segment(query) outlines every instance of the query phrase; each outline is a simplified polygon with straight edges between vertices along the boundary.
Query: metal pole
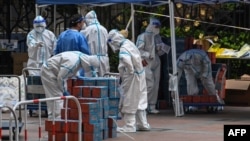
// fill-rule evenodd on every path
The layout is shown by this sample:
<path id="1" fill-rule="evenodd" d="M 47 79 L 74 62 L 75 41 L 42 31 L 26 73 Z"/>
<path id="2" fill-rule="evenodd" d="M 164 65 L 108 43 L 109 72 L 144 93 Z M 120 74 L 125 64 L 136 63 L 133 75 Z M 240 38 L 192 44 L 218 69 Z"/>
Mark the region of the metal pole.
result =
<path id="1" fill-rule="evenodd" d="M 132 16 L 131 14 L 132 20 L 132 40 L 131 38 L 132 42 L 135 42 L 135 27 L 134 23 L 135 25 L 134 18 L 134 6 L 135 5 L 131 4 L 131 12 Z"/>
<path id="2" fill-rule="evenodd" d="M 54 34 L 56 34 L 56 14 L 57 16 L 56 12 L 56 8 L 57 8 L 55 4 L 54 6 L 54 13 L 53 11 L 54 17 L 53 22 L 54 30 Z"/>
<path id="3" fill-rule="evenodd" d="M 35 4 L 35 15 L 38 16 L 38 4 Z"/>
<path id="4" fill-rule="evenodd" d="M 173 75 L 177 75 L 177 71 L 176 58 L 176 46 L 175 31 L 174 14 L 174 4 L 172 0 L 169 0 L 169 4 L 170 22 L 171 39 L 172 56 L 172 61 Z M 176 117 L 181 116 L 180 111 L 179 94 L 178 89 L 177 87 L 176 91 L 173 91 L 175 99 L 175 111 L 176 109 L 175 115 L 178 116 Z M 176 81 L 176 85 L 178 86 L 178 81 Z"/>

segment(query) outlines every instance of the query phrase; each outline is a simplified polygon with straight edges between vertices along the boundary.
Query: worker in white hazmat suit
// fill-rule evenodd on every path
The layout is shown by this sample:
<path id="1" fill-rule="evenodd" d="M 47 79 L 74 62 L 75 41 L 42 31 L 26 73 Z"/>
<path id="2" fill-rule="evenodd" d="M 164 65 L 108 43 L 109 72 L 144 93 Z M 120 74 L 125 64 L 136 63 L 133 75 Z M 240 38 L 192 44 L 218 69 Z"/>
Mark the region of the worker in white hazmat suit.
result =
<path id="1" fill-rule="evenodd" d="M 43 63 L 46 63 L 47 59 L 51 57 L 53 55 L 53 51 L 56 46 L 57 39 L 56 38 L 56 37 L 52 31 L 46 29 L 46 23 L 45 19 L 41 16 L 37 16 L 33 21 L 33 27 L 35 28 L 28 33 L 26 43 L 28 47 L 28 57 L 27 67 L 34 68 L 38 68 L 40 69 Z M 40 71 L 33 70 L 29 70 L 29 75 L 40 75 Z"/>
<path id="2" fill-rule="evenodd" d="M 216 91 L 214 82 L 212 74 L 211 61 L 205 51 L 200 49 L 191 49 L 186 51 L 179 56 L 177 60 L 177 65 L 178 81 L 179 81 L 183 71 L 184 71 L 187 83 L 187 94 L 190 95 L 198 95 L 199 91 L 199 89 L 197 83 L 197 79 L 201 79 L 202 84 L 207 91 L 209 95 L 216 95 L 217 99 L 219 103 L 224 103 L 223 101 L 218 95 Z M 192 107 L 193 110 L 198 109 L 193 107 Z"/>
<path id="3" fill-rule="evenodd" d="M 120 108 L 125 124 L 122 128 L 116 129 L 120 132 L 136 132 L 136 130 L 143 130 L 145 131 L 150 130 L 150 126 L 147 121 L 146 113 L 145 109 L 147 108 L 147 90 L 145 78 L 145 72 L 143 67 L 141 58 L 140 53 L 134 43 L 127 39 L 125 39 L 123 35 L 117 30 L 114 29 L 109 32 L 108 42 L 113 51 L 115 52 L 119 51 L 119 63 L 118 68 L 121 79 L 121 87 L 124 93 L 121 97 L 121 104 Z"/>
<path id="4" fill-rule="evenodd" d="M 90 50 L 90 54 L 95 55 L 97 55 L 100 63 L 100 67 L 98 69 L 97 67 L 98 76 L 104 76 L 104 74 L 109 72 L 110 70 L 109 59 L 108 52 L 108 48 L 107 43 L 108 33 L 105 27 L 100 24 L 97 18 L 96 12 L 92 10 L 85 15 L 85 19 L 86 27 L 84 30 L 81 30 L 81 33 L 85 36 L 89 46 Z"/>
<path id="5" fill-rule="evenodd" d="M 159 86 L 160 76 L 160 68 L 161 64 L 159 56 L 163 55 L 164 53 L 168 53 L 170 49 L 170 47 L 163 43 L 163 42 L 160 35 L 159 34 L 160 30 L 160 26 L 161 24 L 159 20 L 154 18 L 150 18 L 150 22 L 146 29 L 143 33 L 138 36 L 136 43 L 136 45 L 140 51 L 141 55 L 141 57 L 143 60 L 143 64 L 145 67 L 146 79 L 148 98 L 148 112 L 154 114 L 160 113 L 159 112 L 156 108 L 156 102 L 157 104 Z"/>
<path id="6" fill-rule="evenodd" d="M 67 51 L 56 55 L 49 59 L 48 59 L 47 63 L 42 66 L 41 71 L 41 78 L 46 97 L 47 98 L 55 97 L 59 97 L 65 95 L 69 95 L 66 82 L 67 78 L 75 76 L 77 72 L 80 68 L 84 68 L 85 76 L 88 77 L 96 76 L 94 69 L 95 68 L 99 66 L 99 64 L 98 59 L 96 55 L 89 55 L 82 53 L 78 51 Z M 50 120 L 53 116 L 53 112 L 55 112 L 55 118 L 60 118 L 61 114 L 61 108 L 63 108 L 63 101 L 61 100 L 57 100 L 55 106 L 55 110 L 53 105 L 53 101 L 48 101 L 47 104 L 48 117 Z"/>

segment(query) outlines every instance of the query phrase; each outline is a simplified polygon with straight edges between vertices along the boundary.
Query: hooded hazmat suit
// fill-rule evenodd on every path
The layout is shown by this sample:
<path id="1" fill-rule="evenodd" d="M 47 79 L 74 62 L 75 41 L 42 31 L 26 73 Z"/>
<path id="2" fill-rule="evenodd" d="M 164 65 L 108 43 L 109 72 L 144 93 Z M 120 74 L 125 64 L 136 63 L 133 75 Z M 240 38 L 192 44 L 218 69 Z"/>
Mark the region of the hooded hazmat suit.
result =
<path id="1" fill-rule="evenodd" d="M 211 62 L 207 54 L 204 50 L 198 49 L 191 49 L 186 51 L 179 56 L 177 60 L 177 65 L 178 79 L 179 81 L 183 71 L 185 72 L 185 75 L 187 83 L 187 94 L 190 95 L 198 95 L 199 91 L 199 89 L 197 83 L 197 79 L 201 79 L 202 84 L 208 92 L 209 95 L 216 95 L 217 97 L 218 102 L 222 103 L 222 100 L 221 100 L 216 92 L 215 85 L 213 80 L 212 73 Z"/>
<path id="2" fill-rule="evenodd" d="M 129 40 L 124 38 L 122 34 L 118 33 L 120 32 L 114 29 L 109 32 L 108 43 L 114 52 L 119 51 L 119 64 L 118 68 L 121 79 L 121 86 L 124 92 L 122 96 L 121 110 L 125 124 L 122 128 L 118 128 L 118 131 L 125 132 L 136 132 L 136 123 L 137 125 L 137 130 L 150 130 L 150 127 L 147 121 L 145 109 L 147 108 L 147 92 L 144 69 L 141 62 L 142 62 L 139 50 L 137 48 L 134 43 Z"/>
<path id="3" fill-rule="evenodd" d="M 47 59 L 51 57 L 53 55 L 53 51 L 56 46 L 57 39 L 53 32 L 50 31 L 46 29 L 46 23 L 45 19 L 41 16 L 37 16 L 33 21 L 33 27 L 35 28 L 28 33 L 26 43 L 28 47 L 28 56 L 27 67 L 34 68 L 38 68 L 40 69 L 43 63 L 46 63 Z M 40 75 L 40 71 L 33 70 L 29 70 L 29 75 Z"/>
<path id="4" fill-rule="evenodd" d="M 141 57 L 143 61 L 147 62 L 147 65 L 145 66 L 146 80 L 147 85 L 148 101 L 149 106 L 148 107 L 148 112 L 151 113 L 159 113 L 159 112 L 155 107 L 157 102 L 159 85 L 160 77 L 160 68 L 161 64 L 159 56 L 169 52 L 170 48 L 170 47 L 163 43 L 159 34 L 160 30 L 160 21 L 154 18 L 151 18 L 149 24 L 146 29 L 144 33 L 140 34 L 137 39 L 136 44 L 141 54 Z"/>
<path id="5" fill-rule="evenodd" d="M 52 97 L 56 97 L 64 95 L 68 95 L 67 92 L 67 86 L 66 82 L 67 78 L 71 77 L 76 75 L 77 71 L 81 68 L 85 69 L 85 74 L 87 77 L 91 77 L 96 75 L 97 74 L 92 74 L 95 67 L 98 67 L 99 65 L 97 56 L 90 56 L 82 53 L 78 51 L 67 51 L 56 55 L 49 59 L 48 59 L 47 63 L 42 66 L 41 71 L 41 78 L 46 96 L 48 98 Z M 52 118 L 53 114 L 53 112 L 55 112 L 55 116 L 56 118 L 60 118 L 60 111 L 63 106 L 63 101 L 59 100 L 60 101 L 56 101 L 55 110 L 53 107 L 53 101 L 48 101 L 47 104 L 47 109 L 49 118 Z"/>
<path id="6" fill-rule="evenodd" d="M 85 17 L 86 28 L 80 32 L 86 37 L 90 49 L 90 53 L 93 55 L 97 55 L 100 63 L 100 66 L 101 67 L 97 68 L 98 76 L 102 76 L 110 71 L 109 59 L 108 54 L 108 48 L 107 43 L 108 33 L 105 27 L 102 26 L 99 22 L 96 15 L 95 11 L 91 10 L 93 11 L 88 12 Z"/>

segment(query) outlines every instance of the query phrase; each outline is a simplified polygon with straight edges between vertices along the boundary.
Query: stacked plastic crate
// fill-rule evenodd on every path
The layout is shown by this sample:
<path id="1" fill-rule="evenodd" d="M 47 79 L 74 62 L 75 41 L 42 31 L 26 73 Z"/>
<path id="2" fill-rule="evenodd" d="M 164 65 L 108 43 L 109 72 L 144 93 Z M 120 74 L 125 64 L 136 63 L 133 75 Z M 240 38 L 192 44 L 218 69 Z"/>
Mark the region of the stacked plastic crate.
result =
<path id="1" fill-rule="evenodd" d="M 104 107 L 103 111 L 106 113 L 104 114 L 109 116 L 107 117 L 106 115 L 103 120 L 104 120 L 105 125 L 104 128 L 104 138 L 105 140 L 108 134 L 109 139 L 110 138 L 112 138 L 117 137 L 117 133 L 116 130 L 117 126 L 116 122 L 118 118 L 119 120 L 119 103 L 120 99 L 119 84 L 120 80 L 118 78 L 112 77 L 94 77 L 96 78 L 91 78 L 95 80 L 95 85 L 99 87 L 107 87 L 108 95 L 107 102 L 108 100 L 108 107 Z M 84 81 L 88 81 L 86 78 Z"/>
<path id="2" fill-rule="evenodd" d="M 113 138 L 118 136 L 116 130 L 117 126 L 116 121 L 118 116 L 118 112 L 119 98 L 120 97 L 118 89 L 119 79 L 115 78 L 97 77 L 99 78 L 90 78 L 72 79 L 68 79 L 68 89 L 71 94 L 78 98 L 79 102 L 81 106 L 82 113 L 82 137 L 84 141 L 99 141 L 104 140 L 108 138 Z M 77 107 L 74 101 L 69 100 L 67 108 L 62 109 L 62 119 L 56 121 L 56 126 L 57 126 L 55 131 L 56 141 L 58 140 L 62 141 L 65 137 L 65 131 L 67 128 L 68 135 L 68 139 L 73 140 L 78 140 L 78 126 L 77 122 L 78 118 L 78 112 Z M 52 138 L 51 127 L 52 121 L 46 121 L 45 129 L 49 132 L 49 139 Z M 64 121 L 66 120 L 65 113 L 67 113 L 67 117 L 68 125 L 66 126 Z"/>

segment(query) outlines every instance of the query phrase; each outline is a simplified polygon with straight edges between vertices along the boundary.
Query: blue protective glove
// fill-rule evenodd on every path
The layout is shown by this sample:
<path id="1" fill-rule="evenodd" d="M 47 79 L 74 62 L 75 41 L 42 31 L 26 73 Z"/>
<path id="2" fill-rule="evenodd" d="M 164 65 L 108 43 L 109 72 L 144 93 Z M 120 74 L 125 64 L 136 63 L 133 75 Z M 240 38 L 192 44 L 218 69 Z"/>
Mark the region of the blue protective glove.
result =
<path id="1" fill-rule="evenodd" d="M 68 91 L 64 91 L 63 94 L 63 96 L 70 96 L 70 93 Z"/>

